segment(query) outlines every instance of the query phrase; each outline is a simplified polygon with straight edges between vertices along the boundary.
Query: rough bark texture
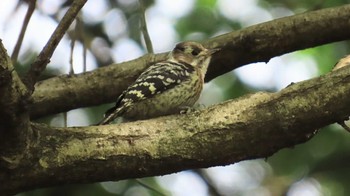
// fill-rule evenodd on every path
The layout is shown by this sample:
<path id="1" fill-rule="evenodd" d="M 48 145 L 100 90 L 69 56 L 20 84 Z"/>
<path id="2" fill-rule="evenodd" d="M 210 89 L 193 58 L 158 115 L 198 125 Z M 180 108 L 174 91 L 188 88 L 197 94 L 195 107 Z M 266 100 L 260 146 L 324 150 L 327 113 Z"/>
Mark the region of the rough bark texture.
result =
<path id="1" fill-rule="evenodd" d="M 345 6 L 320 10 L 283 18 L 252 26 L 244 29 L 219 36 L 204 42 L 205 46 L 211 48 L 221 47 L 222 51 L 216 54 L 212 61 L 207 74 L 206 79 L 208 81 L 220 75 L 243 65 L 254 62 L 266 62 L 273 57 L 290 52 L 342 40 L 350 39 L 350 4 Z M 129 84 L 146 68 L 148 64 L 165 59 L 165 54 L 159 54 L 155 55 L 147 55 L 135 60 L 118 64 L 115 64 L 86 73 L 70 76 L 60 76 L 37 83 L 33 98 L 33 104 L 30 110 L 31 118 L 34 119 L 51 114 L 62 112 L 77 108 L 91 106 L 114 101 Z"/>
<path id="2" fill-rule="evenodd" d="M 188 169 L 231 164 L 241 160 L 270 156 L 281 148 L 289 147 L 306 141 L 312 137 L 320 127 L 339 121 L 350 115 L 350 67 L 346 67 L 321 77 L 291 85 L 280 92 L 274 93 L 257 93 L 216 105 L 209 108 L 184 115 L 177 115 L 142 121 L 112 125 L 84 127 L 60 128 L 54 128 L 32 123 L 32 128 L 35 133 L 31 139 L 31 144 L 28 159 L 24 160 L 23 167 L 16 168 L 4 173 L 0 173 L 0 179 L 3 183 L 0 188 L 0 192 L 14 193 L 35 188 L 67 183 L 78 183 L 125 179 L 132 178 L 167 174 Z"/>
<path id="3" fill-rule="evenodd" d="M 163 59 L 165 55 L 146 56 L 136 60 L 99 69 L 95 71 L 70 77 L 60 76 L 38 83 L 28 112 L 26 108 L 26 89 L 14 71 L 4 48 L 0 44 L 0 139 L 0 192 L 5 195 L 14 194 L 25 190 L 62 184 L 91 182 L 123 179 L 166 174 L 187 169 L 231 164 L 241 160 L 269 156 L 280 149 L 304 142 L 311 138 L 320 127 L 345 119 L 350 113 L 350 67 L 342 68 L 324 76 L 292 85 L 277 93 L 258 93 L 222 103 L 200 111 L 196 111 L 185 115 L 175 115 L 148 120 L 114 125 L 84 127 L 56 128 L 29 122 L 29 112 L 33 118 L 80 107 L 103 103 L 113 100 L 149 63 Z M 350 5 L 290 17 L 258 25 L 209 40 L 206 46 L 223 48 L 222 52 L 214 58 L 208 79 L 231 70 L 243 64 L 258 61 L 266 61 L 274 56 L 295 50 L 350 38 Z"/>
<path id="4" fill-rule="evenodd" d="M 7 52 L 0 39 L 0 167 L 11 168 L 17 167 L 24 155 L 22 153 L 26 151 L 30 141 L 28 139 L 31 135 L 31 130 L 29 124 L 29 115 L 26 106 L 29 97 L 26 88 L 15 71 L 10 58 L 7 54 Z"/>

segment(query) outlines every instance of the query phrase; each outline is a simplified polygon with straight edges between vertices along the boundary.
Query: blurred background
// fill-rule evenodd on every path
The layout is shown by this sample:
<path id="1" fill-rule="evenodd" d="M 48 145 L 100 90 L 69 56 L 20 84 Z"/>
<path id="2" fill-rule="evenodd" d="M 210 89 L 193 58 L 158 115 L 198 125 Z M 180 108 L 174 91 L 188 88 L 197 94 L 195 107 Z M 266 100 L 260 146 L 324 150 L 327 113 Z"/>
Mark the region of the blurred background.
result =
<path id="1" fill-rule="evenodd" d="M 229 166 L 182 172 L 164 176 L 140 179 L 142 182 L 167 195 L 181 196 L 186 195 L 196 196 L 215 195 L 256 195 L 269 196 L 280 195 L 297 196 L 302 195 L 313 196 L 330 195 L 341 196 L 350 194 L 350 134 L 337 125 L 331 125 L 320 130 L 318 134 L 309 141 L 289 149 L 284 149 L 265 159 L 243 161 Z M 238 30 L 249 26 L 282 17 L 319 9 L 347 4 L 349 0 L 317 0 L 313 1 L 273 0 L 145 0 L 144 4 L 148 30 L 156 53 L 170 51 L 177 42 L 188 40 L 204 40 L 225 33 Z M 70 72 L 79 73 L 92 70 L 102 66 L 129 60 L 142 56 L 146 51 L 139 23 L 141 14 L 138 0 L 88 0 L 79 17 L 79 21 L 75 22 L 56 50 L 44 75 L 43 79 Z M 345 55 L 350 53 L 350 41 L 343 41 L 296 52 L 273 58 L 267 63 L 254 63 L 235 70 L 219 77 L 206 84 L 200 102 L 206 106 L 254 92 L 265 91 L 275 92 L 285 87 L 292 82 L 297 82 L 324 74 L 330 71 L 335 63 Z M 59 21 L 63 16 L 71 2 L 63 0 L 38 0 L 36 9 L 29 24 L 16 66 L 18 72 L 23 73 L 43 47 Z M 81 185 L 70 185 L 36 190 L 19 194 L 21 196 L 71 195 L 125 195 L 129 196 L 140 195 L 158 195 L 160 194 L 133 180 L 115 181 Z M 28 6 L 28 0 L 0 0 L 0 37 L 11 56 Z M 53 126 L 86 126 L 101 119 L 104 110 L 113 105 L 112 103 L 90 108 L 76 109 L 67 113 L 51 116 L 39 120 Z M 76 40 L 74 45 L 72 70 L 70 60 L 72 40 Z M 82 58 L 85 50 L 87 59 Z"/>

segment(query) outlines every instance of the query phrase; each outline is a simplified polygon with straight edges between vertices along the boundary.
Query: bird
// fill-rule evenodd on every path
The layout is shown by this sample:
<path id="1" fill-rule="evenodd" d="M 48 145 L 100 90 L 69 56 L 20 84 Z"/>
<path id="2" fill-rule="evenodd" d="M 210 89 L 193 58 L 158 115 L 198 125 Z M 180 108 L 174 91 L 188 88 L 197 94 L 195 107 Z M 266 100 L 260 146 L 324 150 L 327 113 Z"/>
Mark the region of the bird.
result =
<path id="1" fill-rule="evenodd" d="M 143 72 L 139 76 L 117 99 L 115 106 L 106 111 L 104 118 L 97 125 L 109 124 L 117 118 L 122 117 L 128 121 L 141 120 L 178 113 L 193 106 L 199 98 L 204 84 L 204 78 L 211 59 L 212 55 L 220 50 L 219 48 L 209 49 L 205 48 L 202 44 L 192 41 L 186 41 L 177 44 L 174 48 L 168 55 L 166 60 L 152 64 Z"/>

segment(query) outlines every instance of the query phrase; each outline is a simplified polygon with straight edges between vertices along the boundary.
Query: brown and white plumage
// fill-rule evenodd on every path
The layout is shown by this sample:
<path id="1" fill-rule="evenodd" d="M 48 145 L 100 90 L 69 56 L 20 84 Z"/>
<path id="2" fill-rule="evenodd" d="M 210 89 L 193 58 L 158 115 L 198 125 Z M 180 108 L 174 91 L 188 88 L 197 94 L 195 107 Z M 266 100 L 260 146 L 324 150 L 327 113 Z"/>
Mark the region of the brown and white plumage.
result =
<path id="1" fill-rule="evenodd" d="M 204 77 L 206 73 L 211 57 L 218 49 L 206 49 L 201 44 L 194 42 L 183 42 L 176 45 L 176 47 L 170 52 L 167 60 L 153 64 L 142 73 L 133 84 L 130 85 L 120 96 L 117 101 L 115 106 L 107 111 L 104 119 L 98 124 L 107 124 L 118 117 L 122 117 L 133 120 L 146 119 L 176 113 L 187 107 L 193 106 L 198 99 L 202 90 L 204 82 Z"/>

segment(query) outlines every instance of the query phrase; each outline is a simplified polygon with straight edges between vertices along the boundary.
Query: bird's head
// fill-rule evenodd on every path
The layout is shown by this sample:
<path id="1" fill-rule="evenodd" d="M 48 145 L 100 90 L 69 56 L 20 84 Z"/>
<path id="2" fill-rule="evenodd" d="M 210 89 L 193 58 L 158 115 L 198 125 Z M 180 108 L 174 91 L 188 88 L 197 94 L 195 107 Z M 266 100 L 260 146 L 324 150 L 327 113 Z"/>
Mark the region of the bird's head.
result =
<path id="1" fill-rule="evenodd" d="M 173 61 L 186 63 L 192 65 L 192 66 L 201 68 L 204 67 L 206 68 L 208 65 L 211 57 L 213 53 L 214 53 L 220 50 L 218 49 L 207 49 L 204 47 L 199 43 L 190 41 L 185 41 L 187 42 L 182 42 L 176 45 L 175 47 L 170 54 L 170 60 Z"/>

